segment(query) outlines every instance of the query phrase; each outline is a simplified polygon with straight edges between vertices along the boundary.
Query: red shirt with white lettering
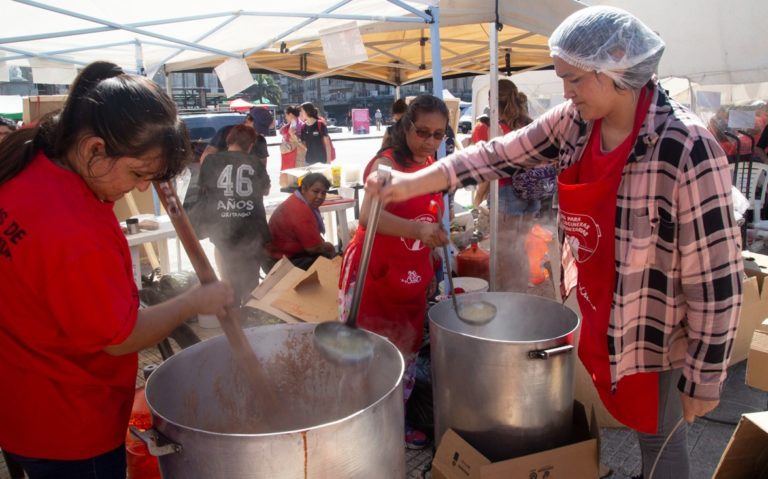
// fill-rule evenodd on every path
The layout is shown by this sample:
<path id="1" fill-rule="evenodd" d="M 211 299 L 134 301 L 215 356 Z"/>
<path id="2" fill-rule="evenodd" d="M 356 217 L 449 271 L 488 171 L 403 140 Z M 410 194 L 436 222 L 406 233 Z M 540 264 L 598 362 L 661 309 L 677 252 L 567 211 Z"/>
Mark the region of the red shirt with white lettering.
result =
<path id="1" fill-rule="evenodd" d="M 0 395 L 0 448 L 16 454 L 39 458 L 72 460 L 92 457 L 117 448 L 124 440 L 134 394 L 138 355 L 111 356 L 103 351 L 105 347 L 123 342 L 134 328 L 138 309 L 138 294 L 132 274 L 129 248 L 112 209 L 114 204 L 98 200 L 79 175 L 57 166 L 40 152 L 20 174 L 0 186 L 0 313 L 0 376 L 3 386 Z"/>

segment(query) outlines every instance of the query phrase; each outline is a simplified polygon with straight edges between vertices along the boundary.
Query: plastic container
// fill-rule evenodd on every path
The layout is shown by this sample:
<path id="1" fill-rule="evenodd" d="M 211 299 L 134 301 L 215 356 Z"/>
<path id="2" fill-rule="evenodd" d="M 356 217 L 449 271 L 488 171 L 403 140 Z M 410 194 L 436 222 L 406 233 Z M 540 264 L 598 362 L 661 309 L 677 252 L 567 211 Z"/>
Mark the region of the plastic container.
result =
<path id="1" fill-rule="evenodd" d="M 126 225 L 127 233 L 130 234 L 137 234 L 140 232 L 139 223 L 139 219 L 137 218 L 130 218 L 126 219 Z"/>
<path id="2" fill-rule="evenodd" d="M 334 161 L 331 165 L 331 181 L 332 187 L 337 188 L 341 186 L 342 170 L 342 165 L 338 161 Z"/>
<path id="3" fill-rule="evenodd" d="M 455 277 L 453 280 L 454 288 L 456 288 L 458 292 L 468 293 L 481 292 L 487 292 L 489 288 L 489 284 L 486 280 L 474 277 Z M 444 294 L 444 282 L 441 282 L 439 286 L 440 292 Z"/>
<path id="4" fill-rule="evenodd" d="M 161 477 L 157 457 L 151 455 L 143 442 L 131 434 L 129 429 L 126 436 L 126 449 L 127 475 L 128 479 L 160 479 Z M 133 426 L 144 431 L 152 428 L 152 421 L 151 412 L 146 401 L 145 390 L 144 386 L 136 389 L 128 427 Z M 144 367 L 144 374 L 145 380 L 157 366 L 152 365 Z"/>
<path id="5" fill-rule="evenodd" d="M 459 253 L 456 258 L 457 264 L 457 274 L 461 277 L 471 277 L 480 278 L 488 282 L 490 279 L 490 270 L 489 272 L 490 257 L 489 253 L 478 245 L 477 242 L 473 242 L 470 246 Z"/>
<path id="6" fill-rule="evenodd" d="M 210 329 L 219 328 L 220 324 L 216 315 L 210 314 L 198 314 L 198 322 L 200 327 L 206 329 Z"/>

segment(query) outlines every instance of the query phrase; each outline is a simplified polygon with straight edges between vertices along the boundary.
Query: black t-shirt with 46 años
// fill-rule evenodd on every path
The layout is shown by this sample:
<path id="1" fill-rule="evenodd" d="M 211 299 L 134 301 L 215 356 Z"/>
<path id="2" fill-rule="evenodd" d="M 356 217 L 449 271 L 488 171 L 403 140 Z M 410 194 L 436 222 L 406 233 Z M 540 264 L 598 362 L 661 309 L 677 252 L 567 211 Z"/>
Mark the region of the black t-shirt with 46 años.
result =
<path id="1" fill-rule="evenodd" d="M 227 247 L 244 246 L 259 248 L 270 240 L 269 231 L 262 197 L 268 192 L 270 185 L 269 177 L 263 164 L 251 155 L 241 152 L 224 151 L 207 156 L 200 170 L 199 182 L 200 194 L 198 207 L 202 208 L 204 219 L 212 241 L 218 247 Z"/>

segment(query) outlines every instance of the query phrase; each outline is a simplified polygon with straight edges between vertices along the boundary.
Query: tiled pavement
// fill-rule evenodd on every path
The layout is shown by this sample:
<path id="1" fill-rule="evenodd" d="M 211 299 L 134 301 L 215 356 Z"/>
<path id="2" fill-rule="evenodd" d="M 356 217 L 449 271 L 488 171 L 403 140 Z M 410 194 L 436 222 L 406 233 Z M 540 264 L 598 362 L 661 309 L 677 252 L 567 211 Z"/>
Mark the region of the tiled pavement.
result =
<path id="1" fill-rule="evenodd" d="M 729 368 L 729 375 L 720 406 L 709 415 L 716 422 L 699 419 L 689 427 L 688 439 L 691 456 L 691 479 L 703 479 L 711 477 L 735 427 L 741 414 L 768 410 L 768 393 L 751 388 L 744 384 L 746 361 Z M 602 428 L 601 433 L 601 462 L 614 470 L 609 479 L 628 479 L 640 473 L 639 449 L 634 433 L 626 429 L 612 429 Z M 418 479 L 431 476 L 423 474 L 429 469 L 432 458 L 432 448 L 417 451 L 408 450 L 406 454 L 408 479 Z M 150 348 L 140 353 L 140 367 L 147 364 L 159 364 L 162 360 L 157 348 Z M 194 321 L 189 324 L 202 339 L 221 334 L 221 329 L 201 329 Z M 0 479 L 11 479 L 8 472 L 0 457 Z M 256 320 L 250 318 L 245 325 L 246 327 L 258 324 Z M 141 377 L 137 375 L 137 385 L 143 383 Z M 174 349 L 178 349 L 174 343 Z"/>

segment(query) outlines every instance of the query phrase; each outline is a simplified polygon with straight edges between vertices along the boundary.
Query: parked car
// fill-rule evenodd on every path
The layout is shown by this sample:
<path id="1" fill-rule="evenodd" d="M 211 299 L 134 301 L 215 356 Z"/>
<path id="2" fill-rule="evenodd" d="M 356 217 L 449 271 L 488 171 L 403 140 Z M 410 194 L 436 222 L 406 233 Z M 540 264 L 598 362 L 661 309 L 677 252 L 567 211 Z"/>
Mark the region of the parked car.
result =
<path id="1" fill-rule="evenodd" d="M 463 134 L 467 134 L 471 133 L 474 123 L 472 116 L 472 110 L 471 106 L 462 109 L 459 119 L 458 126 L 458 132 Z"/>
<path id="2" fill-rule="evenodd" d="M 180 118 L 186 125 L 189 131 L 190 139 L 193 146 L 195 158 L 197 160 L 207 145 L 218 130 L 226 126 L 243 123 L 245 118 L 245 113 L 227 112 L 224 113 L 181 114 Z"/>

